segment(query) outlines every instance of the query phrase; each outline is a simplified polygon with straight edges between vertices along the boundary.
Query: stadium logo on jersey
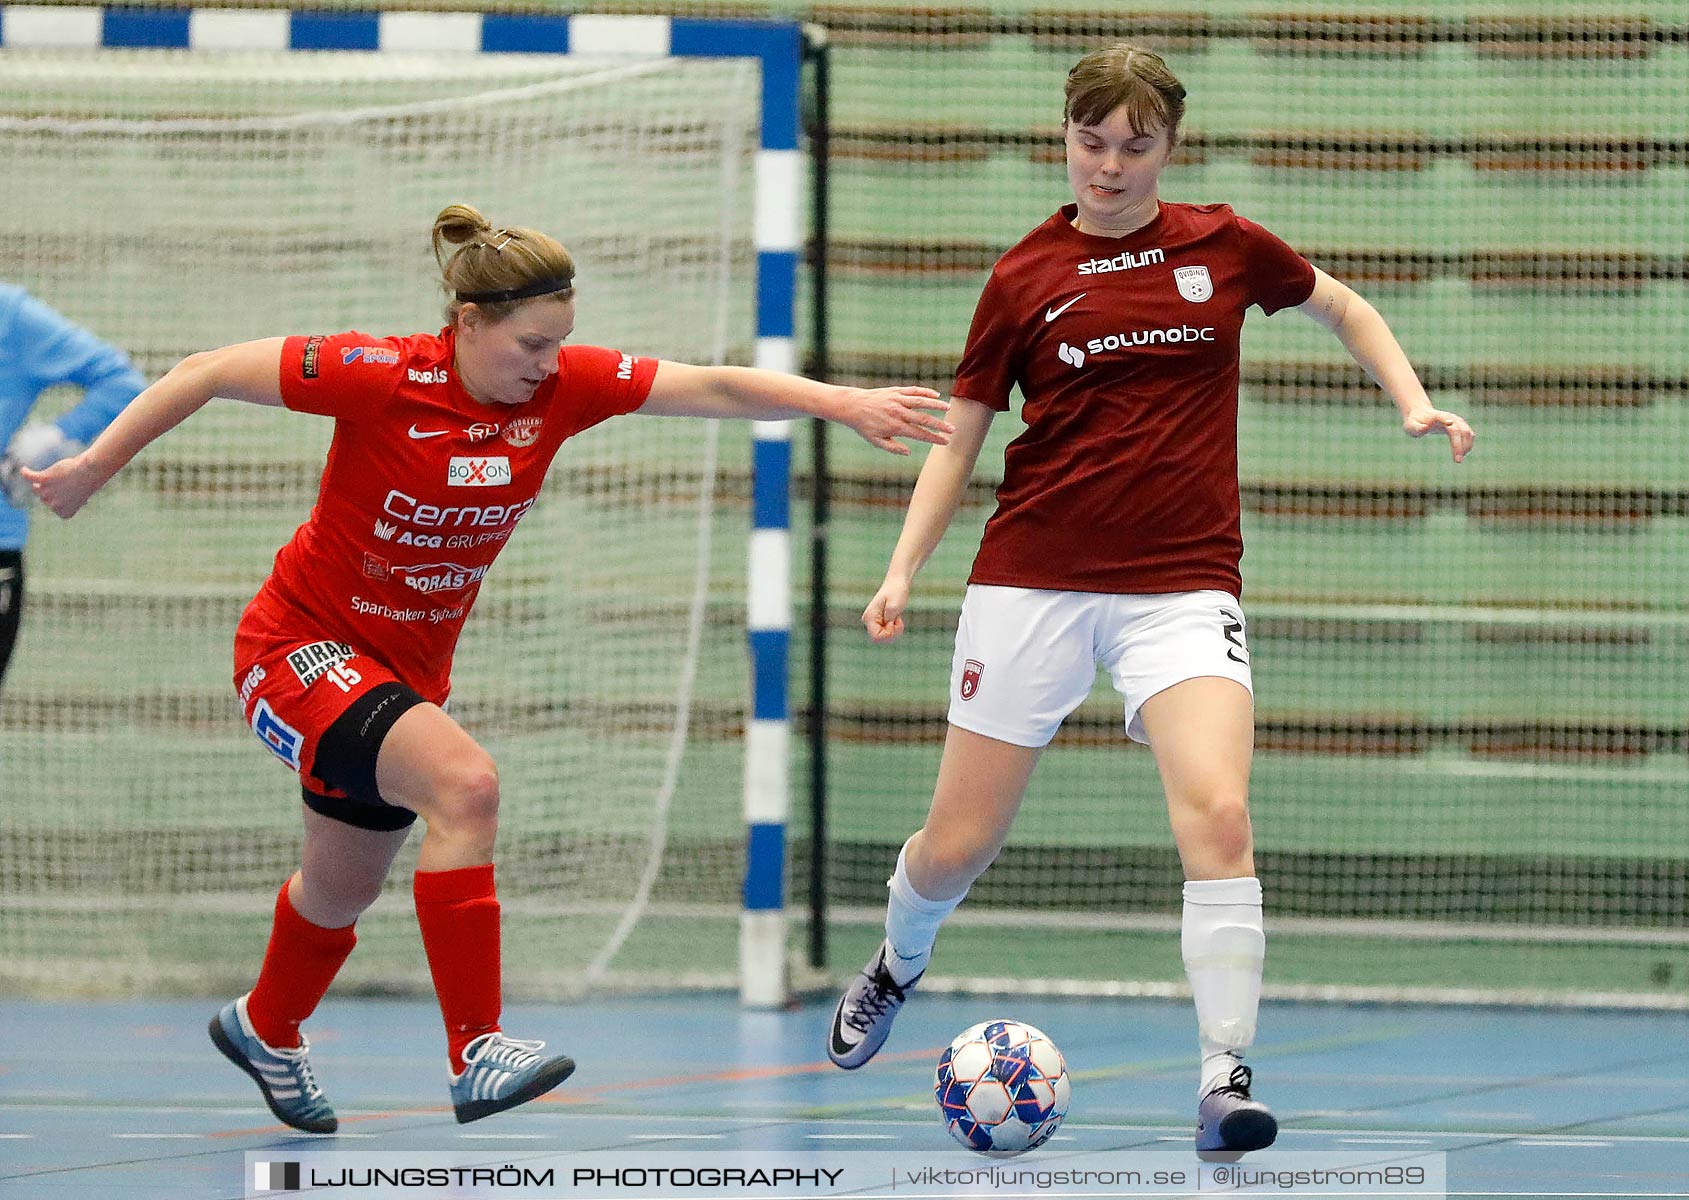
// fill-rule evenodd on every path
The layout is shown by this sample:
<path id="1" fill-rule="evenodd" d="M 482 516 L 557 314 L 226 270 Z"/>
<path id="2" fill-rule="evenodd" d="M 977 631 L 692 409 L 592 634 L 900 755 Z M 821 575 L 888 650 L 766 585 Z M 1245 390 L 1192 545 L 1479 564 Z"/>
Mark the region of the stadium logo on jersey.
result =
<path id="1" fill-rule="evenodd" d="M 509 422 L 504 429 L 504 440 L 513 447 L 521 448 L 532 444 L 537 440 L 544 419 L 537 417 L 517 417 Z"/>
<path id="2" fill-rule="evenodd" d="M 381 347 L 360 346 L 343 348 L 342 353 L 343 365 L 350 365 L 359 361 L 376 365 L 394 365 L 400 360 L 397 351 Z"/>
<path id="3" fill-rule="evenodd" d="M 513 481 L 513 473 L 507 456 L 455 456 L 449 461 L 447 482 L 448 486 L 487 487 L 507 485 Z"/>
<path id="4" fill-rule="evenodd" d="M 1179 292 L 1183 298 L 1193 303 L 1203 303 L 1213 296 L 1213 284 L 1206 266 L 1177 267 L 1173 274 Z"/>
<path id="5" fill-rule="evenodd" d="M 1110 258 L 1101 258 L 1088 260 L 1079 264 L 1077 270 L 1080 275 L 1102 274 L 1134 269 L 1144 266 L 1164 262 L 1165 256 L 1163 249 L 1155 248 L 1136 253 L 1124 252 Z"/>
<path id="6" fill-rule="evenodd" d="M 617 369 L 616 376 L 617 380 L 628 381 L 632 379 L 635 360 L 634 356 L 624 352 L 621 356 Z"/>
<path id="7" fill-rule="evenodd" d="M 393 574 L 400 578 L 406 586 L 428 595 L 440 591 L 464 589 L 480 582 L 487 572 L 488 565 L 469 567 L 453 563 L 436 563 L 397 567 Z"/>
<path id="8" fill-rule="evenodd" d="M 468 440 L 472 443 L 488 440 L 497 435 L 500 430 L 500 425 L 483 422 L 478 422 L 468 427 L 465 431 Z"/>
<path id="9" fill-rule="evenodd" d="M 438 384 L 447 382 L 447 371 L 443 368 L 437 368 L 426 370 L 418 370 L 410 367 L 407 371 L 407 376 L 410 382 L 422 384 Z"/>
<path id="10" fill-rule="evenodd" d="M 397 531 L 397 525 L 377 519 L 374 523 L 374 535 L 381 540 L 391 540 Z"/>
<path id="11" fill-rule="evenodd" d="M 320 335 L 314 335 L 307 338 L 303 351 L 301 370 L 302 379 L 314 379 L 319 377 L 319 362 L 321 347 L 325 339 Z"/>
<path id="12" fill-rule="evenodd" d="M 303 646 L 287 655 L 287 662 L 298 677 L 302 686 L 308 686 L 333 668 L 356 656 L 351 647 L 347 643 L 324 640 Z"/>
<path id="13" fill-rule="evenodd" d="M 1086 350 L 1093 355 L 1111 350 L 1158 344 L 1176 344 L 1215 341 L 1215 327 L 1194 328 L 1187 325 L 1162 329 L 1127 331 L 1092 339 L 1087 343 Z"/>
<path id="14" fill-rule="evenodd" d="M 1085 352 L 1063 341 L 1058 348 L 1058 357 L 1064 362 L 1077 369 L 1083 367 L 1086 357 Z"/>
<path id="15" fill-rule="evenodd" d="M 971 700 L 977 694 L 984 669 L 984 663 L 970 659 L 965 661 L 959 694 L 963 701 Z"/>

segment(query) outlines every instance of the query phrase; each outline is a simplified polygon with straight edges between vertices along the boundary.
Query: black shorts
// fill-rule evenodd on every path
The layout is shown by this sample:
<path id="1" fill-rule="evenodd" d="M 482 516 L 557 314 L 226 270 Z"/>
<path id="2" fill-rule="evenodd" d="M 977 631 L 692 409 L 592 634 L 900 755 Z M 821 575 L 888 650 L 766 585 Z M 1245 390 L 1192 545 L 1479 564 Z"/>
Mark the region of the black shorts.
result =
<path id="1" fill-rule="evenodd" d="M 21 550 L 0 550 L 0 682 L 3 680 L 18 633 L 24 594 L 23 558 Z"/>
<path id="2" fill-rule="evenodd" d="M 376 781 L 376 763 L 383 740 L 399 717 L 425 700 L 417 693 L 400 682 L 384 682 L 372 688 L 345 710 L 319 738 L 310 773 L 346 796 L 326 795 L 302 784 L 302 801 L 315 812 L 355 827 L 378 831 L 395 831 L 407 828 L 416 820 L 415 812 L 389 803 L 381 797 Z"/>

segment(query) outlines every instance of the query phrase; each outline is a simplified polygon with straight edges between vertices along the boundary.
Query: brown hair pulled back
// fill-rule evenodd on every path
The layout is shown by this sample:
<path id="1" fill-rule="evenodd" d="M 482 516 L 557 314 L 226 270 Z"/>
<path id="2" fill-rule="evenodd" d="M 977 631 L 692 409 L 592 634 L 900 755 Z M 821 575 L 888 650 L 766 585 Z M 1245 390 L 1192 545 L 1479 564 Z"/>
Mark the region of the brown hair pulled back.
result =
<path id="1" fill-rule="evenodd" d="M 570 254 L 562 244 L 543 232 L 521 227 L 494 228 L 474 206 L 453 203 L 440 211 L 432 227 L 432 246 L 449 299 L 444 313 L 448 324 L 454 324 L 464 302 L 457 299 L 458 295 L 510 290 L 547 280 L 572 280 L 576 269 Z M 504 319 L 529 299 L 476 304 L 494 321 Z M 564 288 L 533 300 L 573 298 L 572 282 Z M 460 247 L 446 256 L 446 244 Z"/>

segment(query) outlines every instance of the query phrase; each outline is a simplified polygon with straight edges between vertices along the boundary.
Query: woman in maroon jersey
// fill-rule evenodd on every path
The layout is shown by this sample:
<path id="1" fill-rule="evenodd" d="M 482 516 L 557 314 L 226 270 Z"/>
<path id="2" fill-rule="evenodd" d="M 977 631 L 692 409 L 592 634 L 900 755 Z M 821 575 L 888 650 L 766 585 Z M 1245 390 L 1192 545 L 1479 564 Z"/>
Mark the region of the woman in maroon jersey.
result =
<path id="1" fill-rule="evenodd" d="M 301 867 L 279 891 L 268 949 L 255 987 L 212 1019 L 210 1037 L 226 1056 L 255 1080 L 276 1117 L 307 1132 L 333 1132 L 338 1121 L 312 1076 L 301 1029 L 355 943 L 354 922 L 373 901 L 416 816 L 426 824 L 413 888 L 418 920 L 447 1031 L 452 1101 L 460 1123 L 499 1112 L 550 1090 L 573 1070 L 573 1062 L 501 1032 L 499 913 L 491 867 L 499 804 L 499 780 L 492 758 L 445 711 L 453 649 L 486 570 L 534 502 L 549 464 L 565 439 L 619 413 L 772 419 L 814 415 L 841 422 L 886 452 L 908 454 L 898 437 L 943 444 L 951 431 L 936 393 L 924 388 L 852 389 L 751 368 L 694 366 L 566 343 L 575 323 L 572 258 L 556 240 L 527 228 L 493 229 L 473 208 L 453 204 L 437 217 L 432 238 L 450 301 L 441 333 L 381 338 L 359 333 L 260 340 L 190 356 L 146 391 L 85 452 L 26 478 L 57 515 L 68 518 L 141 449 L 217 396 L 331 416 L 336 424 L 316 506 L 288 544 L 237 629 L 234 683 L 253 732 L 302 780 L 305 835 Z"/>
<path id="2" fill-rule="evenodd" d="M 913 581 L 952 519 L 993 416 L 1021 389 L 1025 430 L 1007 447 L 1003 481 L 970 578 L 957 633 L 947 740 L 927 821 L 906 843 L 890 883 L 886 941 L 838 1003 L 827 1050 L 838 1066 L 858 1068 L 882 1046 L 896 1011 L 924 969 L 939 925 L 1001 849 L 1042 749 L 1089 690 L 1100 663 L 1123 695 L 1126 733 L 1153 750 L 1186 876 L 1182 948 L 1196 1003 L 1202 1058 L 1196 1147 L 1202 1152 L 1251 1150 L 1272 1143 L 1277 1122 L 1249 1093 L 1250 1072 L 1239 1061 L 1254 1037 L 1264 944 L 1246 795 L 1254 725 L 1239 566 L 1241 551 L 1236 446 L 1240 331 L 1246 307 L 1296 308 L 1332 332 L 1398 407 L 1407 434 L 1446 433 L 1458 463 L 1472 447 L 1473 433 L 1461 417 L 1434 409 L 1387 325 L 1365 300 L 1227 206 L 1162 203 L 1157 182 L 1176 145 L 1186 92 L 1156 54 L 1121 43 L 1082 58 L 1067 77 L 1063 131 L 1073 200 L 1002 256 L 984 287 L 952 391 L 953 438 L 924 463 L 885 580 L 862 616 L 873 640 L 900 636 Z"/>

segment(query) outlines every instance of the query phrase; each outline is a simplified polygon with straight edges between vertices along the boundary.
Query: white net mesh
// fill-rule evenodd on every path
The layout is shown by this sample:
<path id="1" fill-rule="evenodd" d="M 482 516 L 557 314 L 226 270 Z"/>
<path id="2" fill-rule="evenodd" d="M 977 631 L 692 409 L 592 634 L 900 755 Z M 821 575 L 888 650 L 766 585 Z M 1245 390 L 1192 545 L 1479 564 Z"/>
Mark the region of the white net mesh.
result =
<path id="1" fill-rule="evenodd" d="M 150 377 L 196 349 L 262 336 L 356 328 L 380 334 L 437 328 L 442 304 L 426 232 L 445 203 L 469 201 L 498 223 L 534 226 L 560 236 L 579 263 L 577 340 L 692 362 L 745 361 L 752 327 L 751 164 L 756 147 L 758 70 L 746 61 L 603 62 L 551 56 L 7 51 L 0 85 L 0 206 L 11 215 L 0 241 L 0 273 L 130 353 Z M 41 988 L 235 987 L 255 971 L 274 893 L 298 854 L 298 786 L 251 742 L 228 684 L 233 626 L 280 545 L 310 509 L 331 427 L 326 420 L 218 401 L 144 453 L 71 526 L 36 517 L 24 629 L 0 709 L 0 781 L 8 814 L 0 839 L 0 957 L 16 985 Z M 738 729 L 743 718 L 743 516 L 721 511 L 715 424 L 627 417 L 566 444 L 539 503 L 488 578 L 458 654 L 452 710 L 499 760 L 504 786 L 500 865 L 510 992 L 554 994 L 596 973 L 613 982 L 730 973 L 742 841 Z M 402 858 L 344 976 L 354 985 L 395 986 L 426 981 Z M 729 430 L 721 454 L 742 467 L 744 438 Z"/>

